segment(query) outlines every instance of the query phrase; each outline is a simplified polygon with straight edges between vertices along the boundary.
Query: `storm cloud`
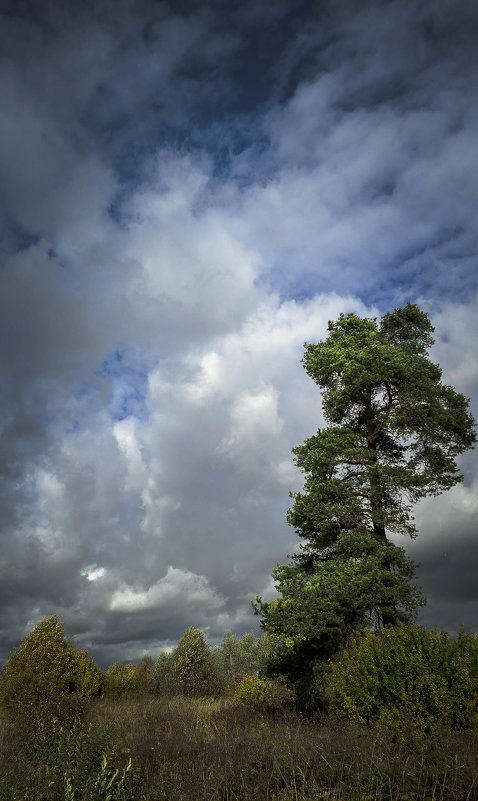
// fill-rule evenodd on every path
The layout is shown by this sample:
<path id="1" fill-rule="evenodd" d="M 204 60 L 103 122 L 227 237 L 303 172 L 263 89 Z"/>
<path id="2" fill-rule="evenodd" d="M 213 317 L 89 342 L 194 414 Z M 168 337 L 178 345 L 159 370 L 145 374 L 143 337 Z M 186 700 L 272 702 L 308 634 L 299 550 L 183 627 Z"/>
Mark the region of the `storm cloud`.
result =
<path id="1" fill-rule="evenodd" d="M 103 665 L 156 653 L 176 642 L 188 625 L 202 627 L 213 641 L 229 628 L 239 633 L 258 627 L 249 603 L 256 594 L 273 595 L 270 570 L 298 545 L 284 519 L 290 492 L 302 484 L 289 451 L 323 424 L 320 393 L 300 365 L 304 342 L 324 338 L 328 321 L 345 312 L 377 316 L 409 300 L 428 311 L 437 331 L 432 357 L 442 365 L 445 380 L 472 399 L 472 412 L 478 414 L 477 323 L 478 93 L 476 40 L 478 12 L 472 2 L 307 3 L 131 2 L 78 3 L 74 8 L 51 2 L 0 3 L 0 175 L 1 479 L 0 628 L 3 657 L 45 614 L 61 613 L 68 634 L 87 646 Z M 428 599 L 422 621 L 455 631 L 460 622 L 473 629 L 478 611 L 476 525 L 478 468 L 474 451 L 461 459 L 465 482 L 441 498 L 424 501 L 416 508 L 420 536 L 406 548 L 421 564 L 417 577 Z"/>

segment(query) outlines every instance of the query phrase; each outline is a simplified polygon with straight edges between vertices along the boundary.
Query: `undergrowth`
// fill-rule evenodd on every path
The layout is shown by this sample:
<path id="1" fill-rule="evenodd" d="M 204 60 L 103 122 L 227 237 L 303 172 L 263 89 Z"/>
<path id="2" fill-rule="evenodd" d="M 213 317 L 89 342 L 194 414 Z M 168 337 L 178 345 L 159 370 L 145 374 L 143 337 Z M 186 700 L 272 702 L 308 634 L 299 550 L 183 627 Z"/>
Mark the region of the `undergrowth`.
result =
<path id="1" fill-rule="evenodd" d="M 444 730 L 431 737 L 414 733 L 398 742 L 392 733 L 377 729 L 335 725 L 303 718 L 292 709 L 246 705 L 229 698 L 217 700 L 141 698 L 124 700 L 97 700 L 90 703 L 83 719 L 68 726 L 55 722 L 0 721 L 0 801 L 190 801 L 476 801 L 478 794 L 477 740 L 473 736 Z"/>

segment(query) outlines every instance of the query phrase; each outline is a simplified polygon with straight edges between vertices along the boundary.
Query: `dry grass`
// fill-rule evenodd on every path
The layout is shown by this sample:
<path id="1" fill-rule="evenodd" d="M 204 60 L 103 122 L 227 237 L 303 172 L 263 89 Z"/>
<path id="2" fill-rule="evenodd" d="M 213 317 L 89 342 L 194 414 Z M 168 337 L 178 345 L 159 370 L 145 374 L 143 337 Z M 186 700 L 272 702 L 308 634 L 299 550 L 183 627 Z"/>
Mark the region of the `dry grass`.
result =
<path id="1" fill-rule="evenodd" d="M 103 768 L 106 778 L 119 768 L 112 801 L 305 801 L 474 801 L 478 798 L 478 762 L 474 737 L 444 732 L 433 740 L 411 738 L 403 743 L 394 742 L 390 733 L 363 729 L 348 729 L 302 718 L 291 710 L 261 710 L 229 700 L 146 699 L 95 702 L 90 706 L 84 721 L 70 731 L 48 726 L 32 737 L 27 727 L 4 722 L 0 729 L 0 800 L 7 801 L 102 801 L 106 796 L 96 789 L 104 752 L 108 758 L 108 768 Z M 134 766 L 122 784 L 118 783 L 129 758 Z"/>

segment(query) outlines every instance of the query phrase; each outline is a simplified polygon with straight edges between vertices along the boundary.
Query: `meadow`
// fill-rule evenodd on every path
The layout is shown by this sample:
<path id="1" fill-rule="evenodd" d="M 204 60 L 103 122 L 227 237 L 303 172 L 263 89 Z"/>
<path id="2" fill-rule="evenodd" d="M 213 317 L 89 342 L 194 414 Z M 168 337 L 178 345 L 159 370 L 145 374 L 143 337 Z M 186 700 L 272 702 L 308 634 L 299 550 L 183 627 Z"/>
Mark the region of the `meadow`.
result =
<path id="1" fill-rule="evenodd" d="M 477 735 L 444 729 L 429 735 L 411 730 L 401 737 L 383 728 L 352 725 L 302 714 L 291 705 L 244 704 L 231 697 L 217 699 L 145 696 L 131 699 L 94 699 L 85 705 L 80 716 L 62 722 L 4 718 L 0 719 L 0 801 L 209 801 L 420 801 L 473 801 L 478 798 Z"/>

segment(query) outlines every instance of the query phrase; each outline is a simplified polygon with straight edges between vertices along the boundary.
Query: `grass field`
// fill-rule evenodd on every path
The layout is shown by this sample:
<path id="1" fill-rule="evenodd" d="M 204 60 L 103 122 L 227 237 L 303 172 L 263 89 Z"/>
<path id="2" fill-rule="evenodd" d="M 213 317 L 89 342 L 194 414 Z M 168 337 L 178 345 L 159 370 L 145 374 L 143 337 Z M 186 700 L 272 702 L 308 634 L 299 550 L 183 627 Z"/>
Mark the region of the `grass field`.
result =
<path id="1" fill-rule="evenodd" d="M 389 732 L 339 726 L 304 718 L 291 709 L 258 709 L 228 699 L 204 700 L 140 698 L 136 700 L 92 701 L 81 720 L 65 727 L 55 723 L 39 725 L 24 721 L 1 721 L 0 801 L 195 801 L 386 801 L 475 801 L 478 797 L 477 739 L 470 735 L 444 732 L 433 738 L 411 736 L 399 743 Z"/>

